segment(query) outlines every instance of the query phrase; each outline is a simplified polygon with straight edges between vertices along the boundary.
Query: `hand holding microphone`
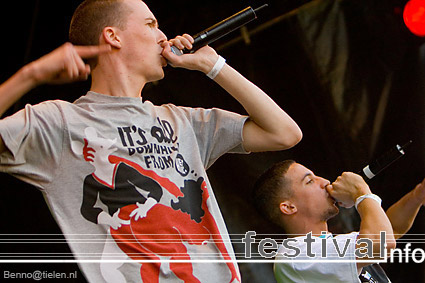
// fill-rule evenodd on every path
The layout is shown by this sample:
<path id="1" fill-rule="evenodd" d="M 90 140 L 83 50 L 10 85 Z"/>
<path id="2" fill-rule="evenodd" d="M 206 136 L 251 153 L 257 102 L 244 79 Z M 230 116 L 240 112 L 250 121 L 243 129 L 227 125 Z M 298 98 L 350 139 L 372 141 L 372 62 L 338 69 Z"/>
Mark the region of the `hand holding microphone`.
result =
<path id="1" fill-rule="evenodd" d="M 336 200 L 339 205 L 347 208 L 351 207 L 355 203 L 357 209 L 357 206 L 364 198 L 369 197 L 374 199 L 380 203 L 380 198 L 371 193 L 367 183 L 373 178 L 405 154 L 405 149 L 413 142 L 410 141 L 402 146 L 398 145 L 392 148 L 384 154 L 367 165 L 357 174 L 346 172 L 337 178 L 336 181 L 331 184 L 326 186 L 326 189 L 331 196 Z M 424 182 L 418 185 L 415 189 L 419 191 L 425 183 L 425 179 Z M 421 192 L 425 195 L 425 189 Z M 363 199 L 359 198 L 363 197 Z"/>
<path id="2" fill-rule="evenodd" d="M 331 196 L 331 197 L 335 199 L 339 205 L 343 207 L 348 208 L 352 207 L 355 203 L 357 198 L 363 195 L 367 194 L 371 194 L 370 188 L 361 176 L 351 172 L 345 172 L 340 176 L 331 184 L 326 187 L 326 189 Z"/>
<path id="3" fill-rule="evenodd" d="M 212 48 L 204 48 L 193 54 L 190 54 L 190 56 L 179 56 L 171 51 L 171 47 L 177 48 L 177 47 L 181 48 L 190 49 L 192 45 L 193 39 L 190 35 L 186 34 L 185 35 L 179 36 L 166 42 L 162 43 L 163 50 L 162 54 L 165 59 L 167 59 L 169 65 L 173 67 L 184 68 L 190 70 L 195 70 L 200 71 L 206 74 L 211 70 L 217 60 L 218 56 L 217 52 Z"/>

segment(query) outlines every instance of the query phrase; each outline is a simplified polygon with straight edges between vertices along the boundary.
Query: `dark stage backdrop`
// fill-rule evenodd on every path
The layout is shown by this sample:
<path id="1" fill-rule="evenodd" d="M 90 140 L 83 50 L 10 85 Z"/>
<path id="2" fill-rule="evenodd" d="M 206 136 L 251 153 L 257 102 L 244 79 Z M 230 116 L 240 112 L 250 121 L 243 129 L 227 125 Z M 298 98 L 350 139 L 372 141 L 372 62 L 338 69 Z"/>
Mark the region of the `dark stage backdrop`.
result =
<path id="1" fill-rule="evenodd" d="M 424 77 L 425 50 L 422 39 L 412 36 L 403 25 L 401 13 L 405 0 L 379 1 L 375 0 L 257 1 L 241 1 L 205 0 L 201 1 L 146 1 L 158 19 L 162 30 L 171 38 L 182 33 L 193 34 L 217 22 L 250 5 L 254 7 L 267 3 L 271 6 L 261 14 L 259 19 L 247 25 L 250 40 L 242 40 L 238 31 L 213 44 L 226 61 L 263 89 L 298 122 L 304 133 L 303 142 L 288 151 L 242 155 L 226 155 L 218 160 L 208 172 L 230 233 L 243 234 L 250 230 L 263 234 L 278 234 L 283 232 L 257 214 L 249 197 L 252 186 L 258 175 L 275 162 L 289 158 L 294 159 L 314 170 L 317 175 L 333 180 L 344 171 L 357 171 L 369 161 L 396 144 L 414 140 L 404 157 L 376 178 L 371 184 L 373 191 L 382 197 L 384 209 L 388 207 L 411 189 L 425 177 L 424 146 Z M 2 28 L 2 58 L 1 81 L 5 80 L 24 64 L 39 57 L 67 41 L 68 24 L 73 11 L 81 1 L 62 1 L 32 0 L 6 4 L 0 21 Z M 40 191 L 3 174 L 1 178 L 0 200 L 1 234 L 61 234 L 50 214 Z M 148 85 L 142 94 L 144 98 L 157 104 L 172 103 L 185 106 L 218 107 L 244 114 L 243 108 L 232 98 L 202 74 L 166 67 L 166 79 Z M 11 114 L 28 103 L 34 104 L 49 99 L 75 100 L 89 88 L 89 83 L 85 82 L 62 86 L 42 86 L 32 91 L 6 114 Z M 425 282 L 424 264 L 410 263 L 395 263 L 382 265 L 393 282 Z M 240 264 L 243 282 L 274 282 L 271 264 L 261 263 L 249 264 Z M 79 270 L 75 264 L 0 264 L 0 270 L 29 272 L 37 269 L 60 272 L 73 272 Z M 329 226 L 334 233 L 341 233 L 357 229 L 358 219 L 354 210 L 344 210 Z M 51 243 L 27 246 L 16 244 L 8 248 L 15 252 L 69 252 L 67 245 Z M 421 210 L 410 233 L 421 235 L 411 236 L 421 240 L 424 236 L 424 211 Z M 425 248 L 414 240 L 413 248 Z M 76 282 L 84 282 L 83 276 L 79 273 Z M 5 252 L 6 246 L 1 244 L 0 252 Z M 235 246 L 236 252 L 243 252 L 239 246 Z"/>

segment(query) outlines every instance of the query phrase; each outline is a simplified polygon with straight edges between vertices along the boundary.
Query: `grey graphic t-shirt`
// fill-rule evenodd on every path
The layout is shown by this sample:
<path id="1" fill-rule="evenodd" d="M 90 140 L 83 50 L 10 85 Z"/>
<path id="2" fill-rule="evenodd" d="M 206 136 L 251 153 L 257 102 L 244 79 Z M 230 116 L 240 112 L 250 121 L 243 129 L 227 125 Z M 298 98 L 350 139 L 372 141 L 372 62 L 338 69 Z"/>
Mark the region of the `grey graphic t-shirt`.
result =
<path id="1" fill-rule="evenodd" d="M 41 189 L 76 258 L 84 262 L 78 263 L 89 282 L 159 282 L 223 282 L 240 282 L 238 266 L 232 262 L 216 261 L 235 259 L 226 228 L 205 171 L 218 158 L 226 152 L 244 152 L 242 145 L 242 128 L 247 117 L 219 109 L 207 109 L 179 107 L 170 104 L 157 106 L 140 98 L 115 97 L 90 92 L 73 103 L 61 101 L 49 101 L 33 106 L 27 105 L 22 111 L 0 121 L 0 134 L 8 150 L 0 155 L 0 169 Z"/>

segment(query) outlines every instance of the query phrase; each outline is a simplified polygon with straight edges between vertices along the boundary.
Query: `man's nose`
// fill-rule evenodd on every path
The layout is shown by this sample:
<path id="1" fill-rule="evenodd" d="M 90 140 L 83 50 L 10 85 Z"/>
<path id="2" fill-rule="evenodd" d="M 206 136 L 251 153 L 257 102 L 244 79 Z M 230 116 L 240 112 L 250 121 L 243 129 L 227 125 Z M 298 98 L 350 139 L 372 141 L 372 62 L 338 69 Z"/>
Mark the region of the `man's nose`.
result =
<path id="1" fill-rule="evenodd" d="M 159 44 L 165 41 L 167 41 L 167 37 L 162 31 L 158 29 L 159 33 L 159 37 L 158 42 Z"/>
<path id="2" fill-rule="evenodd" d="M 329 184 L 330 186 L 330 182 L 329 180 L 319 177 L 320 178 L 321 186 L 321 187 L 325 189 Z"/>

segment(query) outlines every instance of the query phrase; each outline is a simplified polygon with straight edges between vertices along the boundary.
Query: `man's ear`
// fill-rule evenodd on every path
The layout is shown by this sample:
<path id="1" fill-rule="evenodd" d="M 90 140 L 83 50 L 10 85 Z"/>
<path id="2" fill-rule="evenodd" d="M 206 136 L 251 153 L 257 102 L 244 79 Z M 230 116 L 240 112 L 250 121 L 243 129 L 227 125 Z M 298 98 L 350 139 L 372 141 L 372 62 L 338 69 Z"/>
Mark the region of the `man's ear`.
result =
<path id="1" fill-rule="evenodd" d="M 107 44 L 110 44 L 111 46 L 116 48 L 119 49 L 122 47 L 121 42 L 121 40 L 117 32 L 116 28 L 112 27 L 106 27 L 102 30 L 102 34 L 101 36 L 102 38 L 100 42 L 102 42 L 102 41 Z"/>
<path id="2" fill-rule="evenodd" d="M 286 201 L 281 202 L 279 206 L 281 212 L 286 215 L 291 215 L 297 212 L 297 208 L 296 208 L 295 204 L 288 200 L 284 200 Z"/>

